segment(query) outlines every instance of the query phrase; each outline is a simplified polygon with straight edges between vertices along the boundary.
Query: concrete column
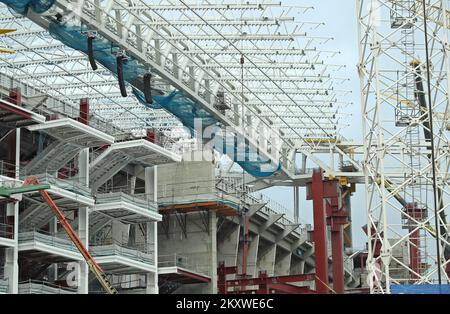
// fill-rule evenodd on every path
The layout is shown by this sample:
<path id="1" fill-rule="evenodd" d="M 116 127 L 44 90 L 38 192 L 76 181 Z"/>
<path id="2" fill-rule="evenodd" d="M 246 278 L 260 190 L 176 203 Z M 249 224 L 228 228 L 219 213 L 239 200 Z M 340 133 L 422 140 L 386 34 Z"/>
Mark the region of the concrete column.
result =
<path id="1" fill-rule="evenodd" d="M 248 275 L 255 277 L 257 276 L 257 268 L 256 266 L 258 253 L 259 241 L 260 235 L 253 235 L 249 246 L 248 259 Z"/>
<path id="2" fill-rule="evenodd" d="M 217 221 L 216 212 L 214 211 L 210 211 L 210 225 L 211 247 L 210 251 L 211 257 L 211 274 L 210 293 L 213 294 L 217 294 L 218 292 L 217 279 L 218 281 L 217 274 L 217 269 L 218 265 L 217 260 Z"/>
<path id="3" fill-rule="evenodd" d="M 18 240 L 19 218 L 19 201 L 7 204 L 6 213 L 9 221 L 13 220 L 13 238 L 15 243 L 14 248 L 9 248 L 5 249 L 5 274 L 9 279 L 9 293 L 14 294 L 18 294 L 19 271 L 18 264 Z M 13 149 L 15 149 L 14 157 L 15 163 L 15 178 L 20 178 L 20 167 L 21 135 L 21 129 L 17 127 L 15 134 L 15 142 L 13 142 Z"/>
<path id="4" fill-rule="evenodd" d="M 7 277 L 9 281 L 9 293 L 14 294 L 18 293 L 19 272 L 18 263 L 18 232 L 19 210 L 19 203 L 18 202 L 14 203 L 7 203 L 7 216 L 14 216 L 14 228 L 13 235 L 15 243 L 14 248 L 9 248 L 5 249 L 5 277 Z"/>
<path id="5" fill-rule="evenodd" d="M 146 294 L 159 294 L 158 279 L 158 274 L 157 269 L 158 261 L 157 232 L 157 222 L 148 222 L 146 225 L 146 238 L 147 244 L 153 248 L 154 252 L 154 263 L 156 271 L 155 273 L 150 273 L 146 274 Z"/>
<path id="6" fill-rule="evenodd" d="M 299 186 L 295 186 L 293 187 L 294 191 L 294 221 L 296 224 L 299 223 L 299 214 L 300 208 L 299 204 L 300 194 Z"/>
<path id="7" fill-rule="evenodd" d="M 277 248 L 276 260 L 275 267 L 275 276 L 283 276 L 290 275 L 290 271 L 292 254 L 291 252 L 280 252 L 283 251 L 279 248 Z"/>
<path id="8" fill-rule="evenodd" d="M 157 166 L 153 166 L 155 167 L 149 167 L 145 168 L 145 193 L 150 197 L 152 201 L 157 202 L 158 194 L 158 189 L 157 191 L 158 186 L 157 173 Z"/>
<path id="9" fill-rule="evenodd" d="M 131 195 L 135 194 L 136 180 L 136 176 L 132 176 L 131 181 L 130 193 L 133 194 Z"/>
<path id="10" fill-rule="evenodd" d="M 78 209 L 78 235 L 86 248 L 89 250 L 89 207 L 83 207 Z M 81 151 L 78 158 L 79 176 L 80 183 L 81 183 L 87 186 L 89 185 L 89 147 Z M 79 263 L 79 272 L 78 289 L 78 293 L 83 294 L 88 294 L 89 274 L 89 269 L 87 263 L 83 261 Z"/>
<path id="11" fill-rule="evenodd" d="M 238 253 L 239 243 L 240 229 L 238 225 L 231 226 L 232 230 L 225 239 L 223 236 L 223 232 L 219 235 L 221 238 L 218 244 L 218 255 L 219 253 L 218 262 L 224 262 L 226 266 L 236 266 L 238 263 Z M 234 275 L 226 277 L 232 279 Z"/>
<path id="12" fill-rule="evenodd" d="M 49 267 L 48 274 L 50 281 L 59 279 L 58 278 L 58 264 L 56 263 Z M 57 231 L 58 231 L 57 226 L 58 228 L 58 221 L 56 217 L 54 217 L 49 225 L 49 230 L 52 235 L 56 235 Z"/>
<path id="13" fill-rule="evenodd" d="M 276 244 L 274 243 L 270 243 L 272 244 L 269 244 L 264 247 L 260 247 L 258 251 L 263 252 L 258 258 L 257 265 L 259 270 L 264 271 L 266 271 L 269 277 L 274 276 L 275 261 L 276 255 Z"/>
<path id="14" fill-rule="evenodd" d="M 159 294 L 158 279 L 158 229 L 157 222 L 150 222 L 146 225 L 147 234 L 146 234 L 149 251 L 153 251 L 154 260 L 154 264 L 156 271 L 155 273 L 150 273 L 146 275 L 146 294 Z M 145 168 L 145 192 L 147 196 L 147 199 L 156 203 L 157 203 L 158 193 L 157 192 L 158 187 L 157 166 Z"/>

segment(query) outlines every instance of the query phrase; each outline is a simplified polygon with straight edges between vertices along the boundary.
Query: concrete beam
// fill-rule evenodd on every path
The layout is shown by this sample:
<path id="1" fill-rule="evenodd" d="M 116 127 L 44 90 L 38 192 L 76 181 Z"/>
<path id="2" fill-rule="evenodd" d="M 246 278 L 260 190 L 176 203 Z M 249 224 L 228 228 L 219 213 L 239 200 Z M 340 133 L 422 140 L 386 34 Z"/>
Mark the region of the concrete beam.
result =
<path id="1" fill-rule="evenodd" d="M 262 209 L 268 203 L 262 203 L 258 204 L 254 204 L 250 205 L 249 211 L 248 212 L 248 216 L 252 217 L 254 215 Z"/>
<path id="2" fill-rule="evenodd" d="M 277 251 L 275 263 L 275 276 L 281 276 L 290 275 L 290 271 L 292 254 L 291 252 L 286 252 L 277 248 Z"/>
<path id="3" fill-rule="evenodd" d="M 274 214 L 269 216 L 267 221 L 259 227 L 259 232 L 261 233 L 268 229 L 285 215 L 283 214 Z"/>
<path id="4" fill-rule="evenodd" d="M 291 252 L 293 252 L 299 248 L 302 244 L 306 242 L 307 239 L 306 236 L 302 236 L 302 237 L 295 241 L 291 246 Z"/>
<path id="5" fill-rule="evenodd" d="M 232 232 L 225 238 L 221 238 L 222 241 L 218 241 L 218 262 L 225 262 L 225 266 L 235 266 L 237 263 L 240 229 L 238 225 L 234 225 L 236 226 L 231 226 Z"/>
<path id="6" fill-rule="evenodd" d="M 267 271 L 268 276 L 274 276 L 275 261 L 276 253 L 276 245 L 274 242 L 273 244 L 269 244 L 268 247 L 264 248 L 263 249 L 260 245 L 259 251 L 262 253 L 258 257 L 257 263 L 257 267 L 259 271 Z"/>
<path id="7" fill-rule="evenodd" d="M 258 276 L 257 275 L 257 269 L 256 264 L 257 266 L 258 252 L 260 235 L 253 235 L 249 246 L 248 259 L 248 264 L 247 271 L 248 269 L 248 274 L 254 277 Z"/>
<path id="8" fill-rule="evenodd" d="M 279 242 L 284 239 L 289 235 L 296 229 L 299 227 L 299 224 L 293 224 L 291 225 L 286 225 L 285 228 L 281 234 L 277 236 L 276 242 L 278 243 Z"/>

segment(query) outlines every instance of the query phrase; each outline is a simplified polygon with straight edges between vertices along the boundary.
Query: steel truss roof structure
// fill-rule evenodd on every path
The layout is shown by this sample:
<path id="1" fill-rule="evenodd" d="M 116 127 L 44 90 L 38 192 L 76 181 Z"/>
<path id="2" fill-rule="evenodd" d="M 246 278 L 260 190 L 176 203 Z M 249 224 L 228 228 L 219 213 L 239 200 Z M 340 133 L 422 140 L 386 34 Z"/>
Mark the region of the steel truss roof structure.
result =
<path id="1" fill-rule="evenodd" d="M 138 131 L 145 128 L 170 129 L 180 125 L 177 119 L 162 110 L 148 109 L 137 101 L 134 96 L 121 97 L 116 77 L 103 67 L 92 72 L 86 56 L 62 44 L 47 33 L 49 21 L 58 14 L 72 23 L 85 25 L 92 32 L 114 43 L 127 55 L 131 56 L 146 66 L 153 75 L 153 88 L 165 93 L 177 89 L 182 91 L 225 126 L 231 126 L 237 133 L 248 134 L 241 127 L 256 129 L 262 125 L 281 136 L 283 168 L 290 178 L 295 173 L 293 157 L 296 152 L 303 153 L 327 170 L 333 168 L 322 163 L 313 155 L 317 144 L 309 139 L 320 139 L 321 151 L 328 149 L 322 146 L 332 146 L 347 115 L 342 109 L 350 104 L 343 98 L 349 93 L 343 86 L 346 79 L 339 74 L 343 66 L 332 61 L 339 52 L 326 49 L 331 37 L 314 36 L 314 31 L 324 23 L 307 22 L 307 13 L 313 7 L 285 6 L 279 1 L 204 1 L 84 0 L 56 0 L 54 6 L 44 14 L 28 13 L 26 18 L 11 14 L 6 7 L 2 7 L 1 27 L 18 29 L 15 33 L 2 38 L 3 45 L 16 50 L 16 54 L 2 57 L 2 71 L 28 83 L 58 98 L 75 103 L 82 97 L 89 96 L 92 112 L 126 130 Z M 217 110 L 220 92 L 225 95 L 229 109 L 224 113 Z M 347 154 L 339 150 L 340 158 L 349 158 Z"/>

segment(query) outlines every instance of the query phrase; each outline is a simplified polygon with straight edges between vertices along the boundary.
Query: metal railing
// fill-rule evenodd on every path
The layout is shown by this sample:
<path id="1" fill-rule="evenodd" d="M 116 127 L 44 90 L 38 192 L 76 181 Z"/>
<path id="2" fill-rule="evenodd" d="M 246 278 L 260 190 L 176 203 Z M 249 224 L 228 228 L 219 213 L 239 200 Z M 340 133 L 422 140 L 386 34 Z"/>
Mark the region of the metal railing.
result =
<path id="1" fill-rule="evenodd" d="M 128 202 L 148 210 L 157 212 L 158 208 L 156 203 L 149 197 L 145 194 L 130 194 L 123 192 L 110 192 L 104 193 L 96 194 L 95 199 L 96 197 L 96 204 L 105 204 L 115 202 Z"/>
<path id="2" fill-rule="evenodd" d="M 169 267 L 179 267 L 197 273 L 209 276 L 210 272 L 210 265 L 208 264 L 201 265 L 193 260 L 204 260 L 204 256 L 199 256 L 199 254 L 184 254 L 172 253 L 174 254 L 160 255 L 158 257 L 158 268 Z"/>
<path id="3" fill-rule="evenodd" d="M 39 174 L 33 174 L 33 176 L 37 178 L 41 184 L 47 184 L 72 192 L 81 195 L 89 197 L 91 196 L 91 189 L 82 183 L 84 181 L 82 177 L 65 177 L 60 174 L 57 176 L 55 172 L 50 172 L 46 171 Z M 21 179 L 25 180 L 29 175 L 23 171 L 21 171 Z"/>
<path id="4" fill-rule="evenodd" d="M 107 256 L 111 256 L 116 255 L 134 260 L 148 264 L 154 264 L 154 252 L 147 248 L 144 252 L 139 250 L 135 247 L 130 247 L 123 244 L 119 244 L 113 241 L 109 245 L 108 242 L 104 240 L 103 244 L 97 245 L 96 244 L 90 245 L 89 250 L 93 257 Z"/>
<path id="5" fill-rule="evenodd" d="M 132 244 L 126 244 L 130 238 L 129 237 L 128 233 L 122 233 L 122 240 L 118 240 L 116 236 L 114 238 L 110 236 L 92 239 L 90 242 L 90 247 L 97 247 L 113 245 L 117 245 L 127 249 L 139 251 L 143 253 L 152 255 L 154 251 L 154 247 L 155 243 L 153 242 L 136 242 Z"/>
<path id="6" fill-rule="evenodd" d="M 238 195 L 248 204 L 257 204 L 264 203 L 266 204 L 264 210 L 270 214 L 274 214 L 281 213 L 286 215 L 280 219 L 280 222 L 286 225 L 294 224 L 293 212 L 284 206 L 265 195 L 261 193 L 256 192 L 251 188 L 247 186 L 243 188 L 242 180 L 241 178 L 235 177 L 220 176 L 216 178 L 217 182 L 216 187 L 224 192 L 233 194 Z M 306 224 L 304 222 L 300 222 L 301 227 Z"/>
<path id="7" fill-rule="evenodd" d="M 48 282 L 35 280 L 31 280 L 23 281 L 19 282 L 18 290 L 19 294 L 76 294 L 78 289 L 73 288 L 65 287 Z"/>
<path id="8" fill-rule="evenodd" d="M 3 160 L 0 160 L 0 175 L 3 176 L 13 178 L 15 178 L 16 174 L 16 165 L 12 163 L 7 162 Z"/>
<path id="9" fill-rule="evenodd" d="M 268 215 L 277 214 L 285 214 L 278 222 L 285 226 L 294 224 L 293 211 L 282 205 L 265 195 L 254 191 L 251 187 L 242 185 L 242 179 L 234 176 L 229 177 L 221 175 L 216 177 L 212 180 L 192 181 L 177 183 L 167 183 L 158 187 L 158 198 L 165 199 L 159 202 L 160 205 L 171 202 L 174 203 L 178 197 L 189 197 L 189 201 L 194 202 L 202 201 L 202 197 L 207 201 L 213 200 L 206 197 L 211 195 L 218 200 L 229 204 L 236 208 L 242 208 L 243 203 L 247 206 L 257 204 L 265 204 L 265 206 L 260 210 Z M 300 220 L 299 225 L 295 232 L 306 232 L 306 223 Z"/>
<path id="10" fill-rule="evenodd" d="M 11 239 L 13 239 L 14 235 L 14 225 L 7 224 L 3 223 L 0 223 L 0 237 Z"/>
<path id="11" fill-rule="evenodd" d="M 3 278 L 5 279 L 0 279 L 0 293 L 5 293 L 5 294 L 9 292 L 9 278 Z"/>
<path id="12" fill-rule="evenodd" d="M 74 252 L 79 252 L 78 250 L 68 237 L 65 239 L 63 234 L 57 236 L 45 231 L 36 229 L 29 229 L 23 232 L 19 232 L 18 239 L 19 243 L 34 242 L 34 243 L 38 242 L 57 248 L 68 250 Z"/>

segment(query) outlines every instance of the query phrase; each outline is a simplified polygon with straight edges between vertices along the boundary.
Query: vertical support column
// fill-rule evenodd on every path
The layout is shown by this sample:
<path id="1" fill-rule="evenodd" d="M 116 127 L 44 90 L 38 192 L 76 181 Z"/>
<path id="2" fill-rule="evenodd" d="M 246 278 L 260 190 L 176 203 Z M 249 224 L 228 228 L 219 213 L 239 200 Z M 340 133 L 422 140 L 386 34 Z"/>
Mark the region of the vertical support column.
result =
<path id="1" fill-rule="evenodd" d="M 300 199 L 299 192 L 299 186 L 295 186 L 293 187 L 294 191 L 294 223 L 297 224 L 298 224 L 299 220 L 299 212 L 300 208 L 299 207 L 299 197 Z"/>
<path id="2" fill-rule="evenodd" d="M 80 104 L 79 121 L 84 124 L 89 125 L 89 114 L 90 116 L 89 108 L 90 110 L 89 104 L 89 100 L 86 98 L 84 98 L 80 100 Z"/>
<path id="3" fill-rule="evenodd" d="M 245 213 L 244 212 L 242 216 L 243 228 L 242 238 L 243 244 L 242 265 L 242 275 L 247 275 L 248 262 L 249 242 L 249 231 L 250 217 Z"/>
<path id="4" fill-rule="evenodd" d="M 158 272 L 157 265 L 158 263 L 157 258 L 158 254 L 157 243 L 157 222 L 148 222 L 146 225 L 146 240 L 148 245 L 154 245 L 154 254 L 155 272 L 146 274 L 146 294 L 159 294 L 158 279 Z"/>
<path id="5" fill-rule="evenodd" d="M 257 266 L 257 260 L 259 244 L 260 234 L 252 235 L 252 239 L 249 245 L 248 260 L 248 264 L 247 268 L 248 276 L 252 278 L 256 276 L 257 270 L 256 272 Z"/>
<path id="6" fill-rule="evenodd" d="M 78 234 L 81 240 L 85 247 L 89 250 L 89 207 L 82 207 L 78 209 Z M 79 176 L 80 183 L 89 186 L 89 148 L 84 148 L 80 153 L 78 158 Z M 88 294 L 89 276 L 89 269 L 87 264 L 85 261 L 81 261 L 79 263 L 79 267 L 78 293 L 83 294 Z"/>
<path id="7" fill-rule="evenodd" d="M 210 251 L 211 257 L 210 261 L 211 265 L 211 274 L 210 293 L 213 294 L 217 294 L 218 292 L 218 283 L 217 270 L 218 266 L 217 259 L 217 221 L 216 212 L 214 211 L 210 211 L 210 224 L 209 229 L 210 227 L 211 245 Z"/>
<path id="8" fill-rule="evenodd" d="M 58 280 L 58 265 L 59 264 L 55 263 L 49 267 L 48 272 L 48 276 L 50 281 L 54 281 Z M 56 235 L 56 234 L 58 230 L 58 219 L 55 217 L 53 217 L 49 225 L 49 230 L 51 235 Z"/>
<path id="9" fill-rule="evenodd" d="M 333 273 L 333 288 L 336 293 L 340 294 L 344 294 L 344 270 L 343 259 L 344 261 L 343 254 L 343 234 L 342 225 L 337 225 L 338 230 L 331 230 L 332 251 Z"/>
<path id="10" fill-rule="evenodd" d="M 313 171 L 312 182 L 308 184 L 308 191 L 307 200 L 313 200 L 313 211 L 314 227 L 313 236 L 315 256 L 316 279 L 315 280 L 316 292 L 320 294 L 329 294 L 328 283 L 328 272 L 327 239 L 326 216 L 324 201 L 324 191 L 322 171 L 321 169 Z"/>
<path id="11" fill-rule="evenodd" d="M 13 223 L 13 230 L 14 248 L 7 248 L 5 251 L 5 273 L 9 280 L 9 293 L 14 294 L 18 293 L 19 272 L 18 259 L 18 239 L 19 217 L 19 203 L 17 200 L 16 202 L 7 204 L 6 213 L 7 217 L 7 221 Z M 12 141 L 12 146 L 14 146 L 9 148 L 14 152 L 14 173 L 13 177 L 17 179 L 20 175 L 20 154 L 21 148 L 20 144 L 21 140 L 21 129 L 17 128 L 15 132 L 15 141 Z M 20 98 L 20 90 L 17 94 L 17 97 Z M 16 104 L 20 104 L 17 101 Z"/>
<path id="12" fill-rule="evenodd" d="M 345 289 L 344 272 L 344 258 L 343 254 L 344 250 L 344 227 L 348 222 L 348 212 L 346 211 L 347 203 L 347 195 L 349 195 L 351 191 L 346 185 L 346 181 L 341 178 L 338 186 L 338 181 L 334 180 L 324 182 L 324 197 L 327 198 L 326 205 L 326 209 L 327 223 L 330 227 L 331 232 L 332 256 L 333 288 L 336 293 L 343 294 Z"/>
<path id="13" fill-rule="evenodd" d="M 18 222 L 19 206 L 18 202 L 14 203 L 7 203 L 7 214 L 8 218 L 12 218 L 14 221 L 13 234 L 14 244 L 14 248 L 5 248 L 5 275 L 8 279 L 9 286 L 8 292 L 12 294 L 18 294 L 19 271 L 18 264 Z"/>
<path id="14" fill-rule="evenodd" d="M 146 274 L 146 294 L 159 294 L 158 271 L 158 229 L 157 222 L 148 222 L 146 226 L 146 235 L 147 239 L 148 250 L 154 252 L 154 260 L 155 272 Z M 157 166 L 145 168 L 145 192 L 149 201 L 153 201 L 157 205 L 158 197 L 158 185 Z"/>

